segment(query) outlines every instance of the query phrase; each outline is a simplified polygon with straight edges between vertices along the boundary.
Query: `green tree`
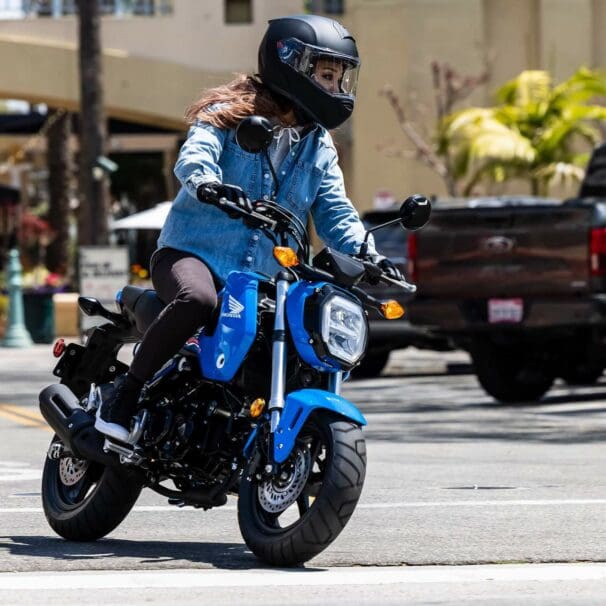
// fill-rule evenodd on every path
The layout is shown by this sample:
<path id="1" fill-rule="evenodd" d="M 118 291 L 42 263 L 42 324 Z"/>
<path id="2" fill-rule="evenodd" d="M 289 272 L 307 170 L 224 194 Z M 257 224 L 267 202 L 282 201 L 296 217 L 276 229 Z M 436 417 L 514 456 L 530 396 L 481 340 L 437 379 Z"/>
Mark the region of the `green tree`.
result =
<path id="1" fill-rule="evenodd" d="M 437 154 L 444 158 L 452 173 L 451 177 L 462 185 L 459 189 L 468 196 L 479 183 L 495 184 L 516 178 L 529 181 L 531 192 L 536 195 L 547 195 L 550 187 L 582 180 L 589 154 L 587 149 L 593 147 L 601 139 L 597 124 L 606 119 L 606 107 L 587 103 L 594 97 L 606 95 L 606 76 L 582 67 L 572 77 L 558 85 L 554 85 L 548 71 L 525 71 L 496 91 L 498 105 L 488 108 L 471 107 L 449 114 L 439 122 Z"/>

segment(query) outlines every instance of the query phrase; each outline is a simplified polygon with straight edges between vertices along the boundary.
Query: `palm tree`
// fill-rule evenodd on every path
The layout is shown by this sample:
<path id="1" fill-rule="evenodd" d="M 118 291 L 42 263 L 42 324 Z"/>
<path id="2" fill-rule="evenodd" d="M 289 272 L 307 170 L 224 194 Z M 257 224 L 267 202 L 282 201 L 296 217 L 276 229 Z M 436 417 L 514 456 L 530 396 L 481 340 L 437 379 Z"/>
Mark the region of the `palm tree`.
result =
<path id="1" fill-rule="evenodd" d="M 582 68 L 564 82 L 555 87 L 548 72 L 535 70 L 523 72 L 497 91 L 498 106 L 488 108 L 470 108 L 450 114 L 443 119 L 438 130 L 438 152 L 448 159 L 454 178 L 464 181 L 463 193 L 468 196 L 480 182 L 500 183 L 516 177 L 529 181 L 531 192 L 536 195 L 547 195 L 550 187 L 582 180 L 589 153 L 581 151 L 588 146 L 592 148 L 601 138 L 596 122 L 606 120 L 606 108 L 586 103 L 593 97 L 606 94 L 606 78 L 601 74 Z"/>

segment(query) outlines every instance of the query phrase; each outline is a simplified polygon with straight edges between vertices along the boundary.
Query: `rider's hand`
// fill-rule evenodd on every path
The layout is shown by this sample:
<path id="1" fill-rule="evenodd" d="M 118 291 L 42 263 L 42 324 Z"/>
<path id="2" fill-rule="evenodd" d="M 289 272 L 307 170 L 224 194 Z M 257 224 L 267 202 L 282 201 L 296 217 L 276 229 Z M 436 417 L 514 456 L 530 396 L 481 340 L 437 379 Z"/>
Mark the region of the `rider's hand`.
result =
<path id="1" fill-rule="evenodd" d="M 242 189 L 238 186 L 234 185 L 211 182 L 199 186 L 197 190 L 197 197 L 199 201 L 210 203 L 224 210 L 232 217 L 242 216 L 236 211 L 230 211 L 228 204 L 235 205 L 245 212 L 250 213 L 253 209 L 252 203 Z"/>
<path id="2" fill-rule="evenodd" d="M 384 258 L 377 263 L 377 264 L 386 275 L 390 278 L 399 281 L 404 281 L 405 279 L 403 275 L 395 264 L 388 258 Z"/>

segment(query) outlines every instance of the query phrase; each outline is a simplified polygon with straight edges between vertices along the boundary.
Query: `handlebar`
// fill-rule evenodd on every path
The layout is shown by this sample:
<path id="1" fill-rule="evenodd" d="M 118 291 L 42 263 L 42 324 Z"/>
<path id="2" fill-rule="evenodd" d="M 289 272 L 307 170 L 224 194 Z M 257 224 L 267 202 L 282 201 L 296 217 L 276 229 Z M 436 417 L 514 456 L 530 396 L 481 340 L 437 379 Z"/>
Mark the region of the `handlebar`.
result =
<path id="1" fill-rule="evenodd" d="M 242 218 L 246 224 L 253 228 L 258 228 L 272 232 L 291 233 L 304 248 L 308 248 L 308 238 L 306 230 L 299 218 L 286 209 L 266 200 L 258 200 L 253 203 L 253 211 L 248 211 L 238 204 L 224 197 L 214 200 L 206 200 L 210 203 L 215 205 L 235 218 Z M 397 287 L 410 294 L 414 294 L 417 289 L 416 285 L 403 281 L 396 280 L 390 277 L 377 265 L 369 261 L 362 261 L 366 274 L 366 279 L 372 283 L 381 282 L 388 285 Z M 318 274 L 327 274 L 323 277 L 318 275 L 322 280 L 332 276 L 318 269 Z M 295 224 L 299 237 L 294 234 L 292 228 Z M 275 218 L 267 215 L 282 215 Z"/>

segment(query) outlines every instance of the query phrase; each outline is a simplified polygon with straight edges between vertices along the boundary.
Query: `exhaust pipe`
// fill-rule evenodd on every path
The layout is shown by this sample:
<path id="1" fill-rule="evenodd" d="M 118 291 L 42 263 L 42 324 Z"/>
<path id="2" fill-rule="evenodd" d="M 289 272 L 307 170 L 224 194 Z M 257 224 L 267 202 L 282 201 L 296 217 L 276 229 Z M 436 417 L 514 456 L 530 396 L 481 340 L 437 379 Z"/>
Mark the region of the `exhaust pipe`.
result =
<path id="1" fill-rule="evenodd" d="M 45 388 L 39 395 L 39 405 L 41 413 L 47 422 L 61 440 L 77 458 L 88 459 L 109 466 L 119 465 L 119 460 L 114 453 L 104 453 L 103 446 L 105 439 L 94 427 L 94 418 L 83 410 L 77 398 L 69 388 L 62 384 L 54 384 Z"/>

